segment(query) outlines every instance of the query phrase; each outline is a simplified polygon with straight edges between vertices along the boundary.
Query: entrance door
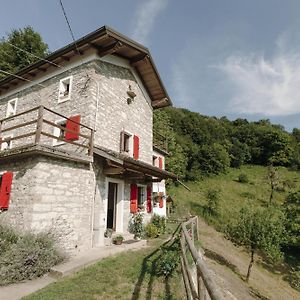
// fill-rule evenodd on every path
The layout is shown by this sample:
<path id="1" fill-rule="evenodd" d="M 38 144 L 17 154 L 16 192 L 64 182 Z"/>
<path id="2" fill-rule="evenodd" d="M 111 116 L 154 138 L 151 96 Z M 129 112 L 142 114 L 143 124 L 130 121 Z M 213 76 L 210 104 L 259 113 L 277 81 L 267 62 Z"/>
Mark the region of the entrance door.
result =
<path id="1" fill-rule="evenodd" d="M 116 230 L 116 213 L 117 195 L 118 185 L 117 183 L 109 182 L 108 185 L 108 197 L 107 216 L 107 228 L 109 228 L 115 230 Z"/>

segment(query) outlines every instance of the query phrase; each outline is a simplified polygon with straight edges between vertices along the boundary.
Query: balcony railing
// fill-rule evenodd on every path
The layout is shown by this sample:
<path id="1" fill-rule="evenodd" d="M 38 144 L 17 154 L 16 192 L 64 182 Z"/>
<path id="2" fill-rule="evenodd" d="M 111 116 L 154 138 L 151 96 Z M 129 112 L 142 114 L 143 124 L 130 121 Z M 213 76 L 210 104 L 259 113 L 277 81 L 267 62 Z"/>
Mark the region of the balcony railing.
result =
<path id="1" fill-rule="evenodd" d="M 52 146 L 60 150 L 73 152 L 79 154 L 93 156 L 93 150 L 94 130 L 91 128 L 79 122 L 73 120 L 44 106 L 38 106 L 31 109 L 0 120 L 0 151 L 7 151 L 18 147 L 22 147 L 31 144 L 37 144 L 49 146 Z M 77 125 L 79 129 L 78 132 L 67 128 L 61 124 L 69 120 Z M 67 132 L 77 135 L 76 141 L 64 138 Z M 59 122 L 56 121 L 59 117 Z"/>

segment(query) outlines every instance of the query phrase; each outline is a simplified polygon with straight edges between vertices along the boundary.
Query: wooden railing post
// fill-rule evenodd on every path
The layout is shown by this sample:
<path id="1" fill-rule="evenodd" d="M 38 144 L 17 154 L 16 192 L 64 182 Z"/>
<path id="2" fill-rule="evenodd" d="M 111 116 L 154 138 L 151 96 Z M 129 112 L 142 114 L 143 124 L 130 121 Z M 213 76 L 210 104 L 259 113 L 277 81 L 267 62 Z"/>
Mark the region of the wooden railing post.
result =
<path id="1" fill-rule="evenodd" d="M 91 132 L 89 144 L 89 153 L 88 151 L 89 156 L 93 156 L 94 139 L 94 131 L 95 130 L 91 129 Z"/>
<path id="2" fill-rule="evenodd" d="M 201 277 L 200 271 L 197 268 L 197 279 L 198 291 L 198 295 L 200 300 L 206 300 L 206 291 L 205 286 Z"/>
<path id="3" fill-rule="evenodd" d="M 38 110 L 38 114 L 37 125 L 36 129 L 35 142 L 36 144 L 40 143 L 41 137 L 41 133 L 42 131 L 43 121 L 44 107 L 42 106 L 40 106 Z"/>

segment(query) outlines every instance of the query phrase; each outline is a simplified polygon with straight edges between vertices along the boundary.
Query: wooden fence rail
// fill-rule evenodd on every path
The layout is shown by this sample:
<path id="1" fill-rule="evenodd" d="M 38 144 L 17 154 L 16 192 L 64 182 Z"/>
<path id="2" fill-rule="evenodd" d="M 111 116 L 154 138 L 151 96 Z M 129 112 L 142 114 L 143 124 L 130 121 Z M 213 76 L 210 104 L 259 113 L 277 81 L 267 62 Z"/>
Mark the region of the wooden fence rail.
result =
<path id="1" fill-rule="evenodd" d="M 216 285 L 210 274 L 209 270 L 204 262 L 201 254 L 199 253 L 194 244 L 195 239 L 199 240 L 198 221 L 198 217 L 194 217 L 189 220 L 181 224 L 181 237 L 180 241 L 181 249 L 181 264 L 183 277 L 186 290 L 187 299 L 195 299 L 204 300 L 208 299 L 217 300 L 224 300 L 220 288 Z M 192 260 L 196 267 L 196 278 L 197 284 L 195 284 L 189 263 L 188 256 L 192 256 Z"/>
<path id="2" fill-rule="evenodd" d="M 38 106 L 31 109 L 6 118 L 0 120 L 0 152 L 1 150 L 1 143 L 8 143 L 12 141 L 17 140 L 23 139 L 34 135 L 34 140 L 35 144 L 41 143 L 41 137 L 44 136 L 55 140 L 60 141 L 88 150 L 88 155 L 92 156 L 93 152 L 94 130 L 84 124 L 72 120 L 72 122 L 83 128 L 87 129 L 88 134 L 83 134 L 80 132 L 76 132 L 47 119 L 45 112 L 48 112 L 52 118 L 59 117 L 64 119 L 62 120 L 69 120 L 71 119 L 44 106 Z M 69 140 L 64 137 L 56 136 L 51 132 L 51 133 L 43 131 L 43 125 L 46 124 L 52 128 L 58 128 L 64 132 L 64 134 L 67 132 L 75 134 L 82 138 L 86 141 L 87 145 Z M 12 131 L 18 129 L 18 134 L 12 137 L 13 136 L 2 137 L 2 133 L 8 134 Z M 22 133 L 27 126 L 36 124 L 35 128 L 32 128 L 31 132 L 27 133 Z M 26 118 L 33 117 L 28 115 L 34 112 L 37 112 L 33 120 L 26 120 Z M 8 127 L 4 125 L 10 121 L 15 121 L 16 125 L 10 126 Z M 22 144 L 26 145 L 26 141 Z M 20 119 L 21 115 L 23 119 Z"/>

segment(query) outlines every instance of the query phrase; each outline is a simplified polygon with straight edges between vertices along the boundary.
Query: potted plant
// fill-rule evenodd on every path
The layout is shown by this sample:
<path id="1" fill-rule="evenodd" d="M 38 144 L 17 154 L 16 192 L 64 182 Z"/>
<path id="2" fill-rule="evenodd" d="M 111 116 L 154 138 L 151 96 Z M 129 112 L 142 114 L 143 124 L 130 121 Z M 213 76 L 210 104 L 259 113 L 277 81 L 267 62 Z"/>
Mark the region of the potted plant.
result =
<path id="1" fill-rule="evenodd" d="M 121 245 L 124 239 L 125 238 L 121 235 L 118 235 L 113 238 L 113 243 L 116 245 Z"/>

